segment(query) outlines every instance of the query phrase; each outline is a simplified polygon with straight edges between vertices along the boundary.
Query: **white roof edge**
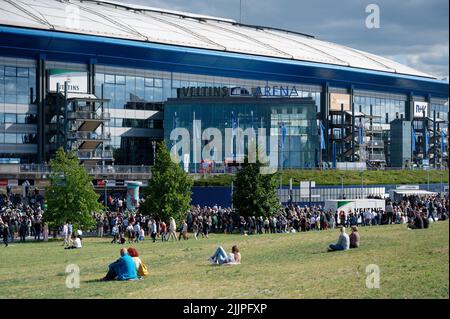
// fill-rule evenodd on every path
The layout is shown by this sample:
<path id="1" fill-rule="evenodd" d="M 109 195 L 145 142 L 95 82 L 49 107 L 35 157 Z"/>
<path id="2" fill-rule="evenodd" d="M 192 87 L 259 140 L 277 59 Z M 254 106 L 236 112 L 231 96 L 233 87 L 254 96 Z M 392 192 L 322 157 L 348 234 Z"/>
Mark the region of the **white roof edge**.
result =
<path id="1" fill-rule="evenodd" d="M 434 75 L 426 73 L 388 58 L 329 41 L 318 39 L 308 34 L 271 27 L 243 24 L 232 20 L 203 15 L 163 9 L 136 4 L 123 3 L 118 0 L 21 0 L 17 2 L 9 0 L 0 0 L 0 25 L 24 28 L 38 29 L 104 37 L 199 49 L 206 49 L 212 52 L 225 52 L 260 57 L 274 58 L 289 61 L 321 64 L 325 68 L 334 67 L 376 72 L 376 74 L 384 74 L 413 77 L 448 84 L 448 82 L 440 80 Z M 72 4 L 83 11 L 82 27 L 68 24 L 66 6 Z"/>
<path id="2" fill-rule="evenodd" d="M 159 8 L 141 5 L 107 0 L 82 0 L 86 2 L 91 2 L 102 3 L 120 6 L 125 8 L 129 8 L 135 10 L 140 10 L 156 12 L 160 13 L 173 14 L 173 15 L 189 17 L 199 19 L 204 19 L 221 21 L 233 23 L 237 23 L 235 20 L 231 19 L 224 18 L 198 14 L 192 13 L 173 10 Z"/>

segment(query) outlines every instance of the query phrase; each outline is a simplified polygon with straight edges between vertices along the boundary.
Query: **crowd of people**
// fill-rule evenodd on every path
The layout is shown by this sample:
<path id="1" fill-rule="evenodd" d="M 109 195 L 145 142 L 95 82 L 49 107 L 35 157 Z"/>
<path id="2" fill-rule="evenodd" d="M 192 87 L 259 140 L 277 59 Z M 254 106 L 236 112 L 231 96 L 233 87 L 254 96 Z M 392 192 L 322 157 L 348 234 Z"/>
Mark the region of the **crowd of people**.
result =
<path id="1" fill-rule="evenodd" d="M 0 195 L 0 235 L 5 246 L 8 246 L 8 242 L 19 240 L 23 243 L 29 235 L 36 240 L 47 240 L 49 235 L 49 230 L 47 225 L 43 223 L 43 198 L 36 193 L 24 198 L 23 196 L 15 194 Z"/>
<path id="2" fill-rule="evenodd" d="M 317 231 L 333 229 L 340 225 L 350 228 L 354 226 L 371 226 L 391 224 L 405 224 L 411 229 L 428 227 L 429 221 L 444 220 L 448 218 L 449 194 L 420 197 L 416 196 L 407 196 L 396 202 L 387 199 L 385 209 L 359 209 L 352 211 L 325 211 L 320 205 L 306 206 L 287 205 L 276 214 L 270 217 L 258 216 L 242 217 L 237 210 L 218 206 L 208 207 L 192 206 L 187 213 L 185 219 L 176 221 L 173 217 L 166 221 L 155 217 L 142 214 L 139 210 L 132 212 L 126 211 L 126 200 L 118 195 L 108 197 L 108 211 L 99 213 L 93 213 L 96 223 L 96 228 L 84 231 L 90 234 L 95 233 L 98 237 L 111 236 L 111 243 L 138 243 L 148 237 L 151 241 L 173 241 L 186 240 L 190 238 L 197 240 L 208 237 L 210 233 L 240 234 L 245 235 Z M 49 230 L 47 225 L 43 221 L 43 199 L 38 197 L 23 199 L 19 196 L 10 196 L 0 195 L 0 234 L 5 244 L 17 240 L 24 241 L 30 236 L 36 240 L 47 240 L 50 232 L 54 238 L 59 237 L 64 238 L 64 245 L 69 246 L 75 242 L 77 235 L 72 239 L 73 227 L 69 220 L 58 228 Z"/>
<path id="3" fill-rule="evenodd" d="M 409 229 L 428 228 L 431 222 L 449 219 L 449 194 L 443 195 L 439 194 L 431 196 L 406 196 L 398 201 L 386 200 L 385 209 L 367 209 L 327 211 L 319 205 L 307 206 L 288 205 L 272 216 L 240 216 L 238 210 L 216 206 L 208 207 L 192 206 L 187 213 L 184 220 L 175 221 L 171 216 L 167 221 L 143 214 L 139 210 L 131 212 L 126 210 L 126 202 L 120 195 L 110 196 L 107 201 L 108 209 L 104 212 L 92 213 L 96 223 L 95 229 L 86 230 L 87 233 L 94 233 L 99 237 L 110 236 L 112 244 L 133 244 L 141 242 L 147 237 L 153 241 L 173 241 L 208 238 L 210 233 L 239 234 L 243 235 L 274 234 L 315 231 L 322 231 L 339 228 L 340 232 L 338 241 L 328 247 L 328 251 L 341 251 L 360 247 L 359 227 L 371 227 L 379 225 L 403 224 Z M 23 243 L 29 235 L 36 240 L 48 240 L 49 230 L 44 221 L 43 198 L 36 194 L 23 198 L 19 195 L 0 195 L 0 234 L 5 245 L 20 239 Z M 118 280 L 139 280 L 150 274 L 135 247 L 120 248 L 120 257 L 109 265 L 107 274 L 100 281 Z M 54 238 L 62 237 L 65 249 L 82 249 L 83 230 L 76 230 L 69 219 L 61 227 L 51 230 Z M 236 265 L 241 263 L 241 255 L 239 247 L 234 245 L 228 254 L 221 245 L 208 260 L 214 265 Z M 347 234 L 346 228 L 351 228 L 351 234 Z"/>

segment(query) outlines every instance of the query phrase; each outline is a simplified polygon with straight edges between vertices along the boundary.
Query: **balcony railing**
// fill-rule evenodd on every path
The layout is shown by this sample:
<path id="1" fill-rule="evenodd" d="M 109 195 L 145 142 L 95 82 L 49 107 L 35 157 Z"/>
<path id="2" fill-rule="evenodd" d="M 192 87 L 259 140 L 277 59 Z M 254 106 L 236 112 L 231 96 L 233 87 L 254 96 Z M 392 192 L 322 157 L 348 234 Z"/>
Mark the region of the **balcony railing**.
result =
<path id="1" fill-rule="evenodd" d="M 380 141 L 375 140 L 367 142 L 367 146 L 370 148 L 384 148 L 384 141 Z"/>
<path id="2" fill-rule="evenodd" d="M 94 132 L 69 132 L 68 135 L 68 139 L 75 140 L 109 140 L 111 139 L 111 135 L 110 133 L 98 134 Z"/>
<path id="3" fill-rule="evenodd" d="M 83 165 L 86 170 L 89 174 L 97 174 L 95 175 L 104 174 L 106 175 L 111 174 L 151 174 L 151 166 L 139 166 L 117 165 L 107 165 L 103 166 L 99 165 Z M 39 164 L 17 164 L 18 170 L 14 171 L 19 173 L 42 174 L 49 174 L 51 171 L 49 165 Z M 7 165 L 12 165 L 11 163 Z"/>
<path id="4" fill-rule="evenodd" d="M 371 161 L 385 161 L 386 159 L 385 155 L 383 154 L 371 154 L 368 156 L 368 160 Z"/>
<path id="5" fill-rule="evenodd" d="M 75 111 L 77 112 L 72 112 L 68 113 L 68 119 L 71 120 L 75 120 L 79 119 L 86 120 L 94 120 L 105 121 L 109 121 L 111 117 L 109 113 L 103 113 L 99 114 L 95 112 L 87 111 Z"/>
<path id="6" fill-rule="evenodd" d="M 88 159 L 113 159 L 113 152 L 109 150 L 104 150 L 106 151 L 100 150 L 91 150 L 93 151 L 85 150 L 77 150 L 79 151 L 74 151 L 77 156 L 77 157 L 83 160 Z"/>

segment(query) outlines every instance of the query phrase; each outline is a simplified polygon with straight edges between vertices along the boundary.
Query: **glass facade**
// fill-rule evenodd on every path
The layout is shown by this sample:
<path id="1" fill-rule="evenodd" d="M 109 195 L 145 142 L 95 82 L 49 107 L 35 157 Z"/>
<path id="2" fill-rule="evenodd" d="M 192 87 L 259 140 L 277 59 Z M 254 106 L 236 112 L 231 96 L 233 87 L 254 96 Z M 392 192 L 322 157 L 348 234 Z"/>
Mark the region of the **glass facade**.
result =
<path id="1" fill-rule="evenodd" d="M 232 152 L 227 155 L 225 143 L 232 141 L 225 141 L 226 134 L 225 129 L 231 129 L 231 134 L 238 138 L 240 128 L 244 131 L 250 128 L 254 129 L 256 135 L 259 128 L 266 128 L 266 153 L 273 164 L 275 159 L 278 163 L 278 167 L 289 168 L 305 168 L 314 167 L 318 164 L 320 147 L 317 126 L 317 114 L 314 99 L 276 99 L 240 98 L 212 99 L 205 98 L 196 100 L 186 99 L 175 99 L 166 103 L 164 115 L 165 140 L 169 147 L 174 143 L 170 139 L 170 134 L 173 128 L 185 128 L 190 132 L 191 140 L 194 136 L 193 121 L 201 121 L 201 127 L 196 129 L 195 136 L 200 137 L 199 129 L 201 132 L 208 128 L 216 128 L 222 133 L 222 157 L 218 158 L 214 156 L 216 163 L 230 162 L 236 159 L 243 159 L 248 152 L 249 136 L 244 138 L 244 150 L 236 141 L 233 149 L 229 148 Z M 192 141 L 191 146 L 190 162 L 201 160 L 194 157 Z M 274 136 L 277 143 L 276 147 L 270 146 L 270 136 Z M 211 141 L 205 140 L 201 142 L 201 149 Z M 192 163 L 189 169 L 193 169 Z"/>
<path id="2" fill-rule="evenodd" d="M 14 59 L 0 59 L 0 158 L 21 158 L 22 163 L 37 163 L 37 109 L 35 105 L 36 99 L 36 70 L 33 61 Z"/>
<path id="3" fill-rule="evenodd" d="M 116 68 L 105 66 L 97 66 L 97 71 L 95 75 L 95 92 L 97 96 L 110 100 L 108 106 L 112 119 L 106 124 L 111 133 L 111 146 L 113 150 L 116 164 L 137 165 L 153 163 L 153 151 L 151 145 L 151 140 L 162 140 L 164 127 L 163 122 L 164 103 L 170 98 L 176 98 L 178 88 L 187 87 L 244 87 L 248 88 L 257 87 L 296 87 L 297 97 L 311 97 L 315 103 L 317 113 L 320 109 L 320 100 L 321 88 L 317 86 L 311 86 L 299 84 L 290 84 L 275 82 L 250 80 L 235 78 L 206 76 L 182 73 L 163 72 L 126 68 Z M 288 138 L 286 147 L 291 147 Z M 300 160 L 298 153 L 294 161 Z"/>
<path id="4" fill-rule="evenodd" d="M 177 89 L 189 87 L 239 87 L 249 89 L 259 87 L 264 92 L 275 95 L 287 88 L 295 88 L 296 94 L 289 99 L 311 98 L 315 111 L 290 104 L 281 105 L 280 97 L 270 96 L 273 104 L 269 107 L 253 104 L 238 106 L 235 110 L 241 128 L 260 127 L 270 128 L 270 134 L 281 140 L 282 133 L 281 122 L 284 126 L 283 147 L 277 150 L 280 166 L 287 168 L 292 167 L 315 167 L 318 161 L 318 152 L 315 145 L 311 144 L 317 134 L 317 123 L 309 122 L 317 119 L 320 112 L 322 86 L 297 83 L 286 83 L 271 81 L 170 72 L 164 72 L 154 70 L 95 65 L 95 94 L 99 97 L 110 100 L 107 106 L 111 119 L 105 125 L 111 136 L 110 148 L 113 152 L 116 165 L 151 165 L 153 161 L 153 152 L 152 141 L 166 139 L 174 120 L 164 114 L 166 100 L 177 97 Z M 37 117 L 36 94 L 36 61 L 0 57 L 0 158 L 21 158 L 23 163 L 37 162 Z M 356 90 L 353 97 L 354 112 L 360 112 L 371 116 L 372 124 L 380 126 L 382 133 L 373 135 L 369 142 L 378 146 L 369 153 L 376 158 L 385 159 L 389 166 L 390 123 L 394 120 L 406 116 L 407 97 L 403 95 L 390 94 L 381 92 Z M 186 110 L 179 110 L 178 120 L 191 121 L 193 109 L 206 126 L 224 128 L 231 125 L 230 112 L 223 106 L 214 106 L 212 112 L 192 105 L 189 114 L 182 115 Z M 439 121 L 438 131 L 448 129 L 448 105 L 447 100 L 432 99 L 429 115 L 432 119 L 434 110 Z M 53 68 L 87 70 L 87 64 L 75 64 L 46 61 L 46 69 Z M 414 126 L 417 131 L 418 144 L 422 144 L 423 137 L 421 133 L 423 122 L 414 120 Z M 328 130 L 329 137 L 340 138 L 342 130 L 338 128 Z M 337 124 L 341 123 L 340 115 L 334 113 L 330 118 L 331 123 Z M 348 93 L 347 89 L 330 88 L 330 92 Z"/>

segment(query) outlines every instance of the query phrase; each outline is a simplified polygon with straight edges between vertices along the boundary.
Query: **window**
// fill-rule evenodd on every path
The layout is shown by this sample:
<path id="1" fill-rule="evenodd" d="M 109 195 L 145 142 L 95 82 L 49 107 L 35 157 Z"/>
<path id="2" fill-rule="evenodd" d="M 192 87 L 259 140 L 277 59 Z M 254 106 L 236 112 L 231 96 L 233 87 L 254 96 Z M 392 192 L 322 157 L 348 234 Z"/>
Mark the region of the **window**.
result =
<path id="1" fill-rule="evenodd" d="M 10 113 L 5 113 L 5 122 L 3 123 L 16 123 L 17 119 L 16 118 L 16 114 Z"/>
<path id="2" fill-rule="evenodd" d="M 17 114 L 17 123 L 20 124 L 25 124 L 26 122 L 26 116 L 27 118 L 26 114 Z"/>
<path id="3" fill-rule="evenodd" d="M 28 68 L 24 68 L 18 67 L 17 70 L 17 77 L 24 77 L 28 78 L 29 74 L 28 73 Z"/>
<path id="4" fill-rule="evenodd" d="M 5 67 L 5 76 L 9 76 L 16 77 L 17 73 L 16 75 L 16 67 Z"/>
<path id="5" fill-rule="evenodd" d="M 151 87 L 155 86 L 155 82 L 153 78 L 145 78 L 145 86 L 147 87 Z"/>
<path id="6" fill-rule="evenodd" d="M 105 83 L 108 83 L 115 84 L 115 75 L 107 74 L 105 76 Z"/>
<path id="7" fill-rule="evenodd" d="M 10 144 L 16 144 L 17 142 L 16 138 L 16 134 L 14 133 L 7 133 L 3 134 L 5 135 L 5 142 L 3 143 Z"/>
<path id="8" fill-rule="evenodd" d="M 162 79 L 156 79 L 155 77 L 154 82 L 154 86 L 156 87 L 161 88 L 163 87 L 163 83 Z"/>
<path id="9" fill-rule="evenodd" d="M 120 75 L 116 75 L 115 78 L 115 83 L 118 84 L 125 84 L 125 76 Z"/>

